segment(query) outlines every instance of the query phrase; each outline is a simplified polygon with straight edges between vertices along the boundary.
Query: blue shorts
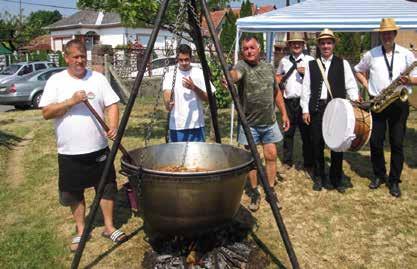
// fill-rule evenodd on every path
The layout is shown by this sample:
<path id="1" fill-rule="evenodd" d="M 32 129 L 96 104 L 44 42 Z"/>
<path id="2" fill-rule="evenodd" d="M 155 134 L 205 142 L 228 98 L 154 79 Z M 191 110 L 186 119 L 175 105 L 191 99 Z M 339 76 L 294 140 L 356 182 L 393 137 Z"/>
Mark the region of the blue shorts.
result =
<path id="1" fill-rule="evenodd" d="M 200 127 L 200 128 L 189 129 L 177 130 L 170 129 L 169 132 L 169 142 L 205 142 L 205 131 L 204 127 Z"/>
<path id="2" fill-rule="evenodd" d="M 273 123 L 275 124 L 269 125 L 262 125 L 251 127 L 250 128 L 255 144 L 265 144 L 276 143 L 282 140 L 284 138 L 283 137 L 279 129 L 277 122 Z M 248 143 L 246 137 L 244 133 L 243 127 L 239 124 L 238 131 L 238 143 L 244 145 L 248 145 Z"/>

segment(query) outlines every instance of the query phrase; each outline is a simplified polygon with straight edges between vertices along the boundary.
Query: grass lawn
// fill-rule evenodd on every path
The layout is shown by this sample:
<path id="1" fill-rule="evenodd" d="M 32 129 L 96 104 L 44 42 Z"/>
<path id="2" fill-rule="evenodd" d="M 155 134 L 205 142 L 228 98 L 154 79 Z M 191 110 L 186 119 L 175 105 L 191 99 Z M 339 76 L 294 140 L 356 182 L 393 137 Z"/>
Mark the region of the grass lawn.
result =
<path id="1" fill-rule="evenodd" d="M 354 186 L 343 195 L 333 191 L 312 192 L 312 182 L 295 169 L 286 172 L 276 189 L 283 208 L 281 212 L 300 264 L 303 268 L 414 268 L 417 263 L 417 154 L 417 113 L 412 109 L 410 115 L 405 143 L 405 160 L 401 186 L 403 195 L 399 200 L 391 197 L 385 187 L 371 192 L 367 186 L 372 173 L 368 147 L 359 152 L 345 154 L 344 169 L 346 176 L 350 178 Z M 68 248 L 75 229 L 69 209 L 58 205 L 56 148 L 52 122 L 43 120 L 38 110 L 0 112 L 0 209 L 3 213 L 0 222 L 0 268 L 68 268 L 73 257 Z M 114 245 L 100 236 L 103 227 L 101 215 L 97 217 L 91 239 L 87 244 L 80 267 L 113 268 L 139 268 L 145 251 L 150 247 L 141 228 L 143 223 L 141 219 L 133 216 L 127 206 L 123 188 L 121 188 L 116 203 L 116 223 L 128 234 L 133 235 L 129 241 L 119 246 Z M 268 205 L 263 199 L 259 212 L 253 214 L 258 223 L 254 233 L 272 255 L 270 268 L 276 268 L 282 263 L 286 268 L 291 267 Z M 136 105 L 129 121 L 129 125 L 122 142 L 126 148 L 132 149 L 143 145 L 144 127 L 152 114 L 153 100 L 141 100 Z M 164 143 L 165 113 L 160 106 L 156 114 L 151 144 Z M 220 111 L 219 120 L 225 144 L 229 142 L 229 110 Z M 91 204 L 95 192 L 89 189 L 86 193 L 87 204 Z M 300 160 L 301 154 L 299 141 L 296 145 L 295 159 Z M 124 176 L 118 175 L 119 188 L 128 180 Z M 248 198 L 243 195 L 241 204 L 248 205 Z M 120 168 L 119 155 L 115 161 L 116 169 Z M 389 146 L 387 146 L 386 157 L 389 165 Z M 329 162 L 329 155 L 326 151 L 326 161 Z M 278 144 L 280 151 L 283 144 Z"/>

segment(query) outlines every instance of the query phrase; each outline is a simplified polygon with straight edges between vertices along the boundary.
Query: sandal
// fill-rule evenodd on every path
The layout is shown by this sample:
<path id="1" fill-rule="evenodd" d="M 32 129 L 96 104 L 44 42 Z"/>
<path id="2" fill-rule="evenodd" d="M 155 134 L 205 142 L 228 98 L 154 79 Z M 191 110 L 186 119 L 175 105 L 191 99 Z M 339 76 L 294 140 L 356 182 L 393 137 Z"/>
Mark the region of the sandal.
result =
<path id="1" fill-rule="evenodd" d="M 104 232 L 103 231 L 102 236 L 111 240 L 115 243 L 118 244 L 120 244 L 124 242 L 128 239 L 125 233 L 117 229 L 115 231 L 110 234 L 107 234 Z"/>
<path id="2" fill-rule="evenodd" d="M 73 238 L 71 242 L 70 249 L 70 251 L 73 253 L 77 251 L 79 244 L 81 240 L 81 236 L 77 236 L 73 237 Z"/>
<path id="3" fill-rule="evenodd" d="M 73 236 L 70 247 L 70 251 L 73 253 L 77 251 L 78 247 L 79 244 L 81 240 L 81 236 L 75 236 L 74 238 Z M 89 238 L 88 236 L 87 241 L 91 239 L 91 235 L 89 235 Z"/>

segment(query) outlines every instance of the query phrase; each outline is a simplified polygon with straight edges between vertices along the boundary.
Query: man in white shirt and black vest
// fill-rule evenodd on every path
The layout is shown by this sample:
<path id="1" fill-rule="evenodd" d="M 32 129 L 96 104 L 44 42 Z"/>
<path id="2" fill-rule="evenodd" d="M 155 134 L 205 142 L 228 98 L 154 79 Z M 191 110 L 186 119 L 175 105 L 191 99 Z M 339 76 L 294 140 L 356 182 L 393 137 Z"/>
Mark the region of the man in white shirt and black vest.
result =
<path id="1" fill-rule="evenodd" d="M 373 126 L 370 140 L 371 154 L 371 159 L 375 176 L 371 181 L 369 188 L 376 189 L 383 183 L 387 183 L 391 195 L 395 197 L 401 197 L 401 192 L 399 186 L 404 159 L 403 148 L 403 140 L 405 135 L 406 123 L 409 113 L 409 107 L 408 102 L 403 102 L 397 99 L 380 113 L 372 112 Z M 375 30 L 380 33 L 380 38 L 382 45 L 376 47 L 365 53 L 359 64 L 355 65 L 356 76 L 365 89 L 367 89 L 371 98 L 379 96 L 385 88 L 416 60 L 412 52 L 394 42 L 398 28 L 393 18 L 383 18 L 380 24 L 380 28 Z M 387 179 L 384 154 L 384 141 L 387 126 L 388 126 L 391 151 L 391 156 L 389 176 Z M 417 85 L 417 70 L 415 70 L 408 76 L 400 78 L 402 84 L 407 85 L 407 89 L 411 94 L 411 84 Z"/>
<path id="2" fill-rule="evenodd" d="M 351 67 L 347 61 L 336 56 L 333 53 L 336 43 L 336 38 L 332 31 L 328 29 L 324 29 L 317 39 L 321 57 L 314 61 L 310 61 L 306 67 L 301 98 L 301 105 L 303 112 L 303 121 L 311 126 L 312 139 L 314 162 L 314 179 L 313 190 L 320 191 L 323 187 L 329 190 L 336 188 L 340 193 L 344 193 L 348 183 L 344 181 L 342 165 L 343 161 L 343 153 L 331 151 L 331 164 L 329 174 L 329 178 L 326 177 L 324 166 L 324 141 L 322 131 L 322 121 L 324 112 L 327 105 L 331 98 L 347 98 L 354 101 L 358 99 L 358 89 Z M 319 64 L 322 66 L 324 74 L 329 82 L 330 89 L 326 85 Z"/>
<path id="3" fill-rule="evenodd" d="M 302 110 L 300 104 L 300 100 L 305 68 L 309 61 L 314 60 L 314 58 L 308 55 L 304 55 L 303 51 L 305 43 L 302 33 L 296 32 L 291 34 L 287 44 L 290 50 L 290 54 L 282 58 L 277 69 L 277 80 L 279 83 L 280 88 L 283 92 L 284 100 L 287 112 L 290 122 L 290 128 L 284 133 L 283 154 L 283 161 L 285 169 L 290 169 L 293 164 L 293 153 L 294 137 L 297 126 L 298 126 L 302 140 L 302 148 L 304 164 L 304 170 L 310 175 L 313 171 L 313 158 L 310 128 L 302 119 Z"/>

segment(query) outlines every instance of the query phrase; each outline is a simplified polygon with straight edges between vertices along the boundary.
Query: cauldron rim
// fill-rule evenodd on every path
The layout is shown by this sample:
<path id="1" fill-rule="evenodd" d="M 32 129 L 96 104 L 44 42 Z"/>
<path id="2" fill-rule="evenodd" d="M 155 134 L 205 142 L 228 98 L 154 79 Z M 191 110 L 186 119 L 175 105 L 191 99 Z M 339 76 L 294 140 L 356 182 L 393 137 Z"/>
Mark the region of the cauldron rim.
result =
<path id="1" fill-rule="evenodd" d="M 124 156 L 122 156 L 121 159 L 122 170 L 126 170 L 122 168 L 127 168 L 127 170 L 139 172 L 140 169 L 142 169 L 142 172 L 146 174 L 171 177 L 186 177 L 184 178 L 191 177 L 189 178 L 202 177 L 216 175 L 220 175 L 245 168 L 253 165 L 254 161 L 253 156 L 251 156 L 250 160 L 246 161 L 239 165 L 228 168 L 215 170 L 196 172 L 181 172 L 163 171 L 146 168 L 137 166 L 128 162 Z M 245 149 L 236 147 L 232 145 L 226 144 L 213 143 L 201 142 L 172 142 L 171 144 L 209 144 L 214 145 L 231 147 L 239 149 L 248 152 L 249 155 L 251 153 Z M 154 147 L 160 146 L 165 144 L 157 144 L 155 145 L 151 145 L 146 147 L 136 148 L 133 150 L 141 150 Z"/>

